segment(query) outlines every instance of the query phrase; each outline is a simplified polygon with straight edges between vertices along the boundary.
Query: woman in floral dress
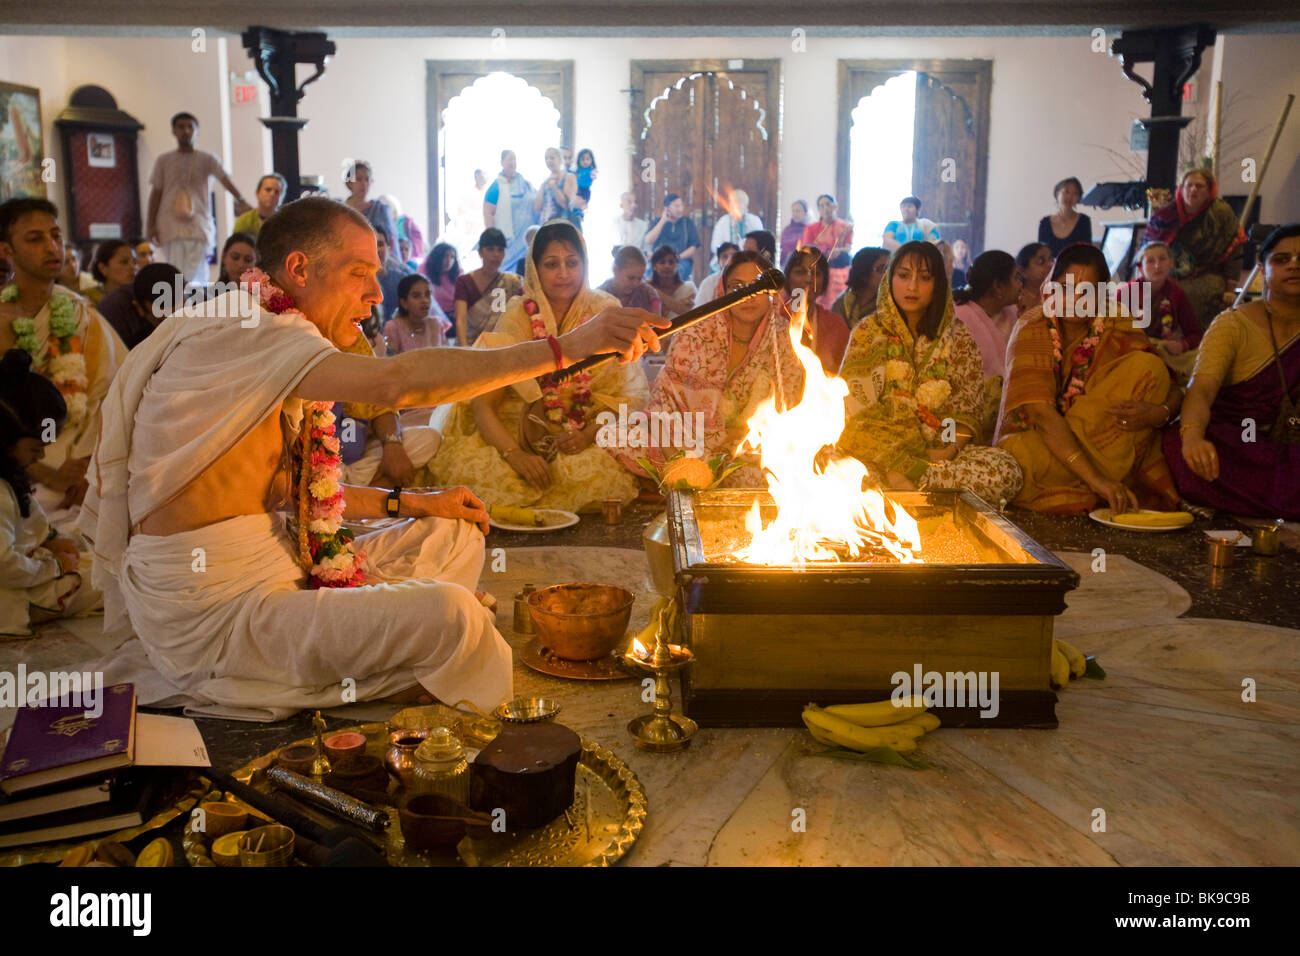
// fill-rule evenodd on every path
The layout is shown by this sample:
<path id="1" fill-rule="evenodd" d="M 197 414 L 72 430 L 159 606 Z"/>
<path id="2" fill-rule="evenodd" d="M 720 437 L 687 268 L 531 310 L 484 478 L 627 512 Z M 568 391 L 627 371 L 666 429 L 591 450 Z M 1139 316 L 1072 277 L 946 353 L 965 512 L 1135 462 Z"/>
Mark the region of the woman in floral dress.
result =
<path id="1" fill-rule="evenodd" d="M 942 255 L 930 242 L 907 242 L 894 254 L 878 294 L 876 311 L 855 327 L 839 374 L 849 385 L 847 425 L 839 444 L 842 449 L 863 461 L 878 481 L 895 490 L 968 489 L 996 507 L 1016 497 L 1023 479 L 1014 457 L 1003 450 L 982 444 L 985 394 L 980 351 L 969 329 L 955 318 Z"/>
<path id="2" fill-rule="evenodd" d="M 652 416 L 670 416 L 695 432 L 697 422 L 699 448 L 672 447 L 629 448 L 622 451 L 619 458 L 637 475 L 645 475 L 636 460 L 644 457 L 659 466 L 683 450 L 707 460 L 719 455 L 734 455 L 747 435 L 749 419 L 766 399 L 775 396 L 780 408 L 795 406 L 803 396 L 804 372 L 791 344 L 789 315 L 780 296 L 755 296 L 671 336 L 664 368 L 655 381 L 646 412 Z M 769 264 L 762 252 L 736 252 L 721 277 L 720 292 L 732 292 L 756 280 Z M 742 456 L 745 464 L 723 482 L 731 487 L 763 487 L 765 483 L 755 455 Z"/>

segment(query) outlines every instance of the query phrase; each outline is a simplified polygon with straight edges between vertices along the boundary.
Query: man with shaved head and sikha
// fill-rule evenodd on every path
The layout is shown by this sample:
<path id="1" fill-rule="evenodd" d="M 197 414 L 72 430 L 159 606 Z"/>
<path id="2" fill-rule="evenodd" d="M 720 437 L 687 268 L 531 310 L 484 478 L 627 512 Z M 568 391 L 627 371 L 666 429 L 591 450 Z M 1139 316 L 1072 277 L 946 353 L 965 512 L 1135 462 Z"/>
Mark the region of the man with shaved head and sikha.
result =
<path id="1" fill-rule="evenodd" d="M 92 464 L 82 528 L 95 540 L 95 584 L 106 592 L 106 629 L 131 624 L 152 664 L 182 696 L 209 708 L 274 713 L 340 704 L 340 683 L 351 678 L 356 701 L 410 693 L 416 685 L 448 704 L 467 699 L 486 711 L 512 695 L 511 653 L 474 590 L 481 570 L 488 522 L 485 506 L 465 488 L 424 492 L 336 484 L 338 442 L 323 403 L 351 401 L 404 409 L 459 401 L 563 367 L 596 352 L 617 351 L 626 362 L 659 345 L 653 330 L 667 322 L 637 309 L 609 308 L 566 335 L 499 349 L 422 349 L 383 359 L 345 352 L 361 335 L 359 324 L 382 298 L 375 234 L 364 216 L 324 197 L 289 203 L 264 223 L 257 245 L 259 272 L 245 273 L 245 286 L 206 303 L 204 315 L 174 314 L 129 356 L 105 401 L 103 431 Z M 345 527 L 352 519 L 409 519 L 350 540 Z"/>

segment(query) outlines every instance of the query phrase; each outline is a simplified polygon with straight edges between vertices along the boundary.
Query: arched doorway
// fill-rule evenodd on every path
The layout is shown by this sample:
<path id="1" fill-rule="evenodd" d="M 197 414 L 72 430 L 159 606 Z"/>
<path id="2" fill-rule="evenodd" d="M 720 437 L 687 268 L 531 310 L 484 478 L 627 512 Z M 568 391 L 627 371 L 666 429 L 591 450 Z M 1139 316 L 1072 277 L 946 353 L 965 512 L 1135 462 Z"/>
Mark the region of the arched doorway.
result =
<path id="1" fill-rule="evenodd" d="M 858 223 L 854 245 L 879 245 L 884 222 L 898 217 L 898 201 L 905 195 L 914 194 L 923 201 L 922 215 L 934 221 L 945 240 L 965 239 L 975 255 L 983 250 L 987 172 L 989 112 L 992 64 L 985 60 L 940 60 L 844 61 L 840 61 L 837 186 L 841 199 L 853 210 L 865 204 L 872 211 L 878 206 L 876 193 L 892 187 L 873 181 L 875 163 L 888 161 L 884 154 L 893 151 L 911 168 L 910 187 L 879 200 L 880 206 L 892 206 L 892 214 L 878 225 Z M 907 133 L 902 84 L 911 83 L 912 129 Z M 889 124 L 881 138 L 868 131 L 881 122 Z M 898 143 L 909 139 L 910 149 L 902 149 Z M 860 131 L 854 127 L 859 120 L 865 124 Z"/>
<path id="2" fill-rule="evenodd" d="M 734 190 L 743 190 L 749 195 L 749 211 L 761 217 L 764 228 L 772 228 L 778 208 L 780 60 L 747 60 L 740 64 L 702 60 L 698 61 L 633 61 L 630 87 L 640 106 L 632 111 L 631 181 L 641 215 L 649 220 L 661 214 L 663 199 L 669 192 L 681 195 L 699 234 L 702 252 L 695 259 L 694 277 L 697 281 L 707 274 L 713 224 L 727 213 Z"/>
<path id="3" fill-rule="evenodd" d="M 475 205 L 473 170 L 480 167 L 489 184 L 500 171 L 500 153 L 503 148 L 515 149 L 523 175 L 535 186 L 544 167 L 543 152 L 547 146 L 569 144 L 573 139 L 574 69 L 572 60 L 517 60 L 431 61 L 426 62 L 426 90 L 429 120 L 427 124 L 429 243 L 436 242 L 456 217 L 457 233 L 472 232 L 471 245 L 483 227 L 465 214 Z M 453 100 L 460 100 L 451 115 L 452 129 L 445 128 Z M 455 238 L 459 247 L 467 238 L 459 233 Z M 477 199 L 478 212 L 481 219 L 481 199 Z"/>
<path id="4" fill-rule="evenodd" d="M 880 246 L 886 223 L 899 217 L 899 198 L 912 193 L 916 74 L 911 70 L 892 77 L 860 99 L 852 111 L 852 124 L 850 128 L 850 195 L 845 197 L 850 219 L 855 225 L 855 246 Z"/>
<path id="5" fill-rule="evenodd" d="M 502 71 L 480 77 L 452 98 L 440 115 L 439 154 L 442 159 L 442 207 L 445 211 L 443 239 L 457 246 L 463 262 L 476 260 L 470 251 L 483 227 L 482 210 L 483 192 L 476 187 L 475 170 L 480 170 L 487 185 L 497 177 L 502 150 L 515 150 L 520 174 L 535 188 L 548 176 L 544 161 L 545 148 L 561 145 L 560 111 L 554 103 L 522 78 Z"/>

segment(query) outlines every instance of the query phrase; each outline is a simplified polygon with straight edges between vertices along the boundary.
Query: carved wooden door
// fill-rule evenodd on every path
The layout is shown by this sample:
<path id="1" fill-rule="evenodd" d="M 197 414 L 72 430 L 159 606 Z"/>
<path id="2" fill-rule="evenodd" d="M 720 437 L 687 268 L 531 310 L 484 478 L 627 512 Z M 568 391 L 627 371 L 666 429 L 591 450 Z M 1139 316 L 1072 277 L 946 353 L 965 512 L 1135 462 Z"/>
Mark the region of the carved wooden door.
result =
<path id="1" fill-rule="evenodd" d="M 727 61 L 636 61 L 632 63 L 631 180 L 641 214 L 649 220 L 662 213 L 665 194 L 680 194 L 699 234 L 702 252 L 696 256 L 694 275 L 697 282 L 708 272 L 712 231 L 718 218 L 726 215 L 733 190 L 742 189 L 749 195 L 749 211 L 761 217 L 765 229 L 771 227 L 779 208 L 778 182 L 780 107 L 780 61 L 764 59 L 729 68 Z"/>

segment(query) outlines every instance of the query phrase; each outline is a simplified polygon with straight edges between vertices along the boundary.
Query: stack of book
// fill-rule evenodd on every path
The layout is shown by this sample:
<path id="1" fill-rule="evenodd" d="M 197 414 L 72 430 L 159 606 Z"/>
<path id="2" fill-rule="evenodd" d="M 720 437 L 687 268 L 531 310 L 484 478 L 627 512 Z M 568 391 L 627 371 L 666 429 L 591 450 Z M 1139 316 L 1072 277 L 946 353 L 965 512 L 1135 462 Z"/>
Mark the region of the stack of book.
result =
<path id="1" fill-rule="evenodd" d="M 131 683 L 103 688 L 101 714 L 90 717 L 84 706 L 65 705 L 65 700 L 52 701 L 46 706 L 26 706 L 19 709 L 0 763 L 0 848 L 74 839 L 140 825 L 148 816 L 158 788 L 159 776 L 152 768 L 136 766 L 137 732 L 136 696 Z"/>

